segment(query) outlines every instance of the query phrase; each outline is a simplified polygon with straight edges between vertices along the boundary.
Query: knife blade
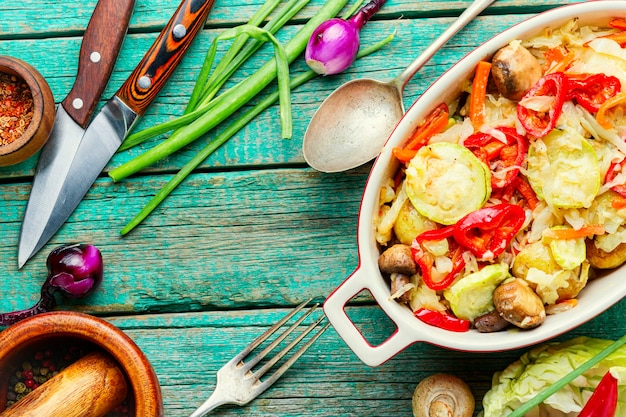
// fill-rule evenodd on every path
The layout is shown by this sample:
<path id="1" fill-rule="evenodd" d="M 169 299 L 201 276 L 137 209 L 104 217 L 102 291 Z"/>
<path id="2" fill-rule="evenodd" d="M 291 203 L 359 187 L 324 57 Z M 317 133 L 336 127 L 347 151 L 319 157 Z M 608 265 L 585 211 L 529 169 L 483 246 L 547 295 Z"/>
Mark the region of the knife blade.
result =
<path id="1" fill-rule="evenodd" d="M 64 100 L 58 105 L 54 124 L 49 138 L 41 151 L 28 203 L 24 214 L 18 248 L 18 268 L 22 267 L 30 257 L 40 250 L 56 231 L 47 226 L 55 203 L 60 197 L 61 186 L 69 171 L 69 168 L 90 119 L 99 102 L 110 77 L 126 34 L 135 4 L 135 0 L 99 0 L 86 27 L 80 49 L 77 74 L 74 85 Z"/>
<path id="2" fill-rule="evenodd" d="M 138 65 L 119 89 L 94 118 L 84 133 L 56 200 L 45 225 L 45 233 L 53 235 L 68 219 L 119 147 L 132 127 L 145 112 L 147 108 L 156 97 L 182 58 L 192 41 L 203 26 L 215 0 L 183 0 L 172 17 Z"/>

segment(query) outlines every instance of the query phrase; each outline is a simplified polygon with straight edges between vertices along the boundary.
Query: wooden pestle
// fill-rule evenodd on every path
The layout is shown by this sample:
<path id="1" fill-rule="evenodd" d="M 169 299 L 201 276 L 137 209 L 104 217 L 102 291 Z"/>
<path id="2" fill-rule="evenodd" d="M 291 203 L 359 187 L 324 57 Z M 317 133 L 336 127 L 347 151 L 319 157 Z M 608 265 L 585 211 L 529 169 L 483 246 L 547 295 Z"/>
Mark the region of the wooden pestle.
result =
<path id="1" fill-rule="evenodd" d="M 115 361 L 107 354 L 100 352 L 93 352 L 86 355 L 67 367 L 0 414 L 1 417 L 102 417 L 111 411 L 126 398 L 128 389 L 125 377 Z"/>

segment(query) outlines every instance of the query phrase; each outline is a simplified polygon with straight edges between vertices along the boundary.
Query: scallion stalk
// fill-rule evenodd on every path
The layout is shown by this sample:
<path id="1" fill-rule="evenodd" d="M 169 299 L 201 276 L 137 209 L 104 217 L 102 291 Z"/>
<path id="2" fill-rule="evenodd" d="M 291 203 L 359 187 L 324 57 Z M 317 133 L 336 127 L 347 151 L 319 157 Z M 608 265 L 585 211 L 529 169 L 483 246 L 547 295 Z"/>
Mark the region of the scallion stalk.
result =
<path id="1" fill-rule="evenodd" d="M 246 43 L 251 36 L 241 33 L 228 50 L 207 81 L 214 57 L 213 48 L 215 42 L 212 43 L 200 72 L 189 102 L 183 114 L 171 120 L 149 127 L 138 132 L 133 133 L 126 138 L 118 150 L 120 152 L 131 148 L 147 140 L 170 131 L 178 129 L 188 124 L 206 112 L 218 102 L 211 100 L 223 85 L 237 69 L 266 42 L 255 38 L 243 46 L 242 43 Z M 276 33 L 284 25 L 311 0 L 292 0 L 279 11 L 263 28 L 272 34 Z M 257 25 L 261 23 L 262 18 L 266 17 L 267 11 L 251 19 L 247 25 Z M 272 2 L 271 6 L 275 7 Z"/>
<path id="2" fill-rule="evenodd" d="M 197 102 L 198 96 L 193 101 L 191 98 L 185 113 L 203 106 L 209 103 L 223 85 L 241 65 L 249 59 L 265 42 L 259 38 L 247 43 L 249 36 L 242 35 L 235 40 L 227 52 L 221 60 L 205 84 L 200 98 L 201 102 Z M 292 0 L 278 13 L 262 28 L 273 35 L 281 28 L 303 8 L 311 0 Z M 259 26 L 261 22 L 256 19 L 252 19 L 250 25 L 255 26 Z M 206 79 L 208 72 L 206 75 L 197 77 L 199 80 Z"/>
<path id="3" fill-rule="evenodd" d="M 202 136 L 223 121 L 255 96 L 277 77 L 277 61 L 272 59 L 253 74 L 234 87 L 226 91 L 217 98 L 221 99 L 208 111 L 186 126 L 178 130 L 167 139 L 130 161 L 112 170 L 109 174 L 114 181 L 118 181 L 143 169 L 172 154 Z M 333 0 L 326 3 L 284 46 L 287 61 L 292 62 L 303 52 L 312 33 L 321 23 L 337 15 L 346 4 L 348 0 Z"/>
<path id="4" fill-rule="evenodd" d="M 626 343 L 626 334 L 577 368 L 573 370 L 550 386 L 538 394 L 531 400 L 519 407 L 507 416 L 509 417 L 521 417 L 544 401 L 552 395 L 571 382 L 576 378 L 596 365 L 619 348 Z"/>
<path id="5" fill-rule="evenodd" d="M 208 61 L 212 61 L 208 54 L 202 67 L 191 95 L 185 113 L 196 107 L 197 101 L 203 88 L 211 85 L 214 80 L 215 75 L 223 72 L 225 68 L 236 56 L 249 38 L 249 35 L 243 35 L 236 39 L 220 61 L 210 78 L 209 75 L 212 65 L 208 65 Z M 247 24 L 251 26 L 259 26 L 278 6 L 282 0 L 267 0 L 249 20 Z"/>
<path id="6" fill-rule="evenodd" d="M 279 98 L 279 92 L 274 92 L 266 97 L 247 112 L 235 121 L 210 142 L 187 163 L 182 168 L 142 209 L 120 232 L 123 236 L 128 233 L 141 223 L 184 179 L 216 150 L 250 122 L 258 115 L 276 102 Z M 309 70 L 291 79 L 289 88 L 293 89 L 316 77 L 318 74 L 311 70 Z M 377 51 L 387 44 L 394 38 L 393 34 L 381 41 L 359 51 L 357 59 L 361 58 Z"/>

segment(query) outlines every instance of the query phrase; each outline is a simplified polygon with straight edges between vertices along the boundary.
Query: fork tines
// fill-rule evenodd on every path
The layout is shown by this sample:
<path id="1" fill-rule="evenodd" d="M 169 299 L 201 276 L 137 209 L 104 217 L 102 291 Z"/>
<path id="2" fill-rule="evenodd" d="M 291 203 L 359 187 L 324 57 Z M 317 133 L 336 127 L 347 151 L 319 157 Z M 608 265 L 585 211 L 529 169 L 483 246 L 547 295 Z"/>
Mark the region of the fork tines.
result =
<path id="1" fill-rule="evenodd" d="M 256 379 L 258 384 L 268 387 L 284 374 L 310 347 L 325 331 L 331 323 L 327 323 L 322 327 L 307 341 L 296 351 L 275 371 L 267 378 L 262 381 L 259 379 L 265 374 L 284 357 L 290 352 L 310 333 L 322 322 L 325 316 L 321 316 L 300 333 L 283 348 L 266 362 L 259 369 L 252 372 L 252 368 L 260 362 L 285 339 L 296 330 L 301 323 L 317 309 L 320 303 L 316 303 L 274 340 L 257 354 L 248 360 L 247 356 L 267 340 L 293 317 L 312 301 L 307 299 L 256 339 L 230 361 L 235 364 L 248 376 Z"/>

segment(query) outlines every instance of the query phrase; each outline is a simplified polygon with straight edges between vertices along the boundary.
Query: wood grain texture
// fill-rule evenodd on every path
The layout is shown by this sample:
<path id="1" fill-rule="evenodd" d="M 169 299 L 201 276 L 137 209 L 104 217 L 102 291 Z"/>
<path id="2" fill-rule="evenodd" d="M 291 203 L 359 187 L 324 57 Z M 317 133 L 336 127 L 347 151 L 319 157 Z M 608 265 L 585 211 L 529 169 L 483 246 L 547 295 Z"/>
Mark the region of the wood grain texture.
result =
<path id="1" fill-rule="evenodd" d="M 342 416 L 367 417 L 411 416 L 411 396 L 418 382 L 432 373 L 441 372 L 451 373 L 462 377 L 470 386 L 477 402 L 476 415 L 481 408 L 482 395 L 489 389 L 493 372 L 503 369 L 518 358 L 526 349 L 487 354 L 472 354 L 448 350 L 423 343 L 414 344 L 380 367 L 371 368 L 361 363 L 345 345 L 331 327 L 275 386 L 245 407 L 225 406 L 218 408 L 213 414 L 223 416 Z M 165 314 L 110 318 L 111 322 L 128 333 L 147 354 L 154 366 L 162 387 L 165 404 L 165 415 L 173 417 L 187 416 L 208 397 L 215 387 L 215 374 L 222 365 L 263 331 L 285 314 L 287 310 L 259 309 L 242 311 L 219 311 L 183 314 Z M 604 314 L 573 331 L 554 340 L 567 340 L 576 336 L 592 334 L 599 338 L 614 338 L 623 328 L 625 302 L 623 301 Z M 347 307 L 350 317 L 372 343 L 380 343 L 394 329 L 377 306 Z"/>
<path id="2" fill-rule="evenodd" d="M 0 312 L 21 309 L 35 304 L 46 275 L 45 259 L 50 250 L 61 244 L 77 241 L 96 244 L 102 251 L 106 276 L 99 291 L 86 299 L 74 301 L 60 300 L 60 308 L 81 311 L 103 317 L 125 331 L 147 355 L 159 376 L 167 417 L 185 417 L 205 400 L 215 387 L 215 373 L 226 361 L 285 313 L 286 309 L 309 297 L 321 301 L 357 267 L 356 230 L 360 199 L 371 165 L 338 174 L 321 174 L 307 167 L 301 153 L 302 138 L 310 119 L 322 100 L 343 82 L 360 76 L 388 80 L 398 74 L 470 4 L 470 0 L 442 1 L 388 0 L 381 11 L 362 29 L 364 45 L 395 32 L 395 39 L 381 51 L 359 61 L 343 75 L 316 79 L 293 91 L 294 133 L 292 140 L 281 140 L 277 105 L 267 110 L 203 163 L 145 222 L 126 237 L 119 236 L 119 229 L 200 149 L 224 126 L 143 172 L 117 184 L 103 174 L 59 232 L 22 270 L 17 271 L 17 244 L 21 222 L 31 186 L 36 157 L 0 171 Z M 331 328 L 275 386 L 246 407 L 224 406 L 213 413 L 224 416 L 411 416 L 411 395 L 419 380 L 434 372 L 451 372 L 467 381 L 479 401 L 490 385 L 492 374 L 517 359 L 524 350 L 488 354 L 471 354 L 452 351 L 422 343 L 414 344 L 380 367 L 370 368 L 361 363 Z M 13 2 L 0 2 L 0 53 L 18 57 L 34 65 L 47 79 L 56 98 L 64 98 L 73 86 L 82 37 L 96 0 L 69 3 L 56 0 L 32 0 L 16 6 Z M 205 26 L 166 85 L 140 121 L 136 130 L 173 118 L 182 112 L 210 43 L 224 29 L 247 21 L 264 0 L 217 0 Z M 448 43 L 406 86 L 404 101 L 407 108 L 433 82 L 463 56 L 495 34 L 543 10 L 575 1 L 499 0 Z M 136 66 L 178 6 L 177 0 L 137 0 L 129 32 L 100 105 L 115 93 Z M 347 309 L 351 318 L 372 344 L 382 343 L 395 328 L 367 294 L 361 293 Z M 604 314 L 558 339 L 581 335 L 616 338 L 624 333 L 624 300 Z M 283 41 L 292 36 L 325 1 L 313 0 L 277 35 Z M 228 84 L 239 82 L 273 54 L 272 47 L 264 48 Z M 116 167 L 157 143 L 159 138 L 114 156 L 107 169 Z M 300 59 L 290 67 L 294 74 L 306 69 Z M 218 54 L 224 52 L 229 43 L 218 45 Z"/>

